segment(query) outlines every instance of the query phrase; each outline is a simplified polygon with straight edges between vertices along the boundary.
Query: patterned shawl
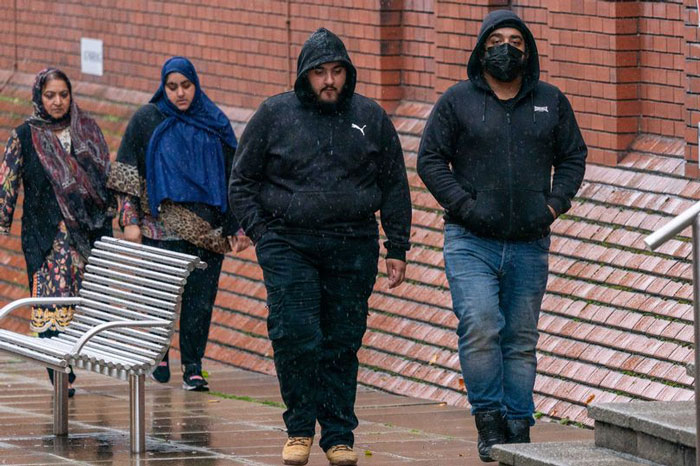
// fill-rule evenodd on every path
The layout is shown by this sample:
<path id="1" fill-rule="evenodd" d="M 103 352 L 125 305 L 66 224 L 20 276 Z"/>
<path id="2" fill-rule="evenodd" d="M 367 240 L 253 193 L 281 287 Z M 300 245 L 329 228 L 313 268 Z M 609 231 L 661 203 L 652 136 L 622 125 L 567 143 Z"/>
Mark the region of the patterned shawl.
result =
<path id="1" fill-rule="evenodd" d="M 32 93 L 34 113 L 27 121 L 30 126 L 33 145 L 38 157 L 53 188 L 59 206 L 72 240 L 81 255 L 87 257 L 90 249 L 89 232 L 100 228 L 111 221 L 114 204 L 113 197 L 105 185 L 110 162 L 108 147 L 100 129 L 94 120 L 80 110 L 73 98 L 70 81 L 60 70 L 49 68 L 37 73 Z M 71 94 L 70 110 L 63 118 L 55 119 L 49 115 L 43 105 L 41 95 L 48 76 L 53 73 L 65 81 Z M 69 127 L 72 145 L 72 149 L 69 153 L 64 149 L 55 132 Z"/>

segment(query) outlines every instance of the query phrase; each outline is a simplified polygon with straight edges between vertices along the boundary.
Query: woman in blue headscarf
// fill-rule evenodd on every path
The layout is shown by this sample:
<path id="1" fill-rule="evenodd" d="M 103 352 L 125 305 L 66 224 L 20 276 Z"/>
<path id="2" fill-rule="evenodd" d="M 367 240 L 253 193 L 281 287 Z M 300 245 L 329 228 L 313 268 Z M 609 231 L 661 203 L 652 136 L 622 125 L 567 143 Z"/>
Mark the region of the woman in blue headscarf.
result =
<path id="1" fill-rule="evenodd" d="M 202 90 L 193 64 L 184 57 L 172 57 L 163 64 L 160 86 L 148 104 L 138 110 L 130 120 L 108 178 L 108 186 L 117 192 L 120 203 L 119 223 L 127 240 L 198 256 L 208 263 L 207 269 L 193 271 L 188 280 L 183 297 L 180 320 L 180 345 L 183 373 L 183 389 L 206 392 L 208 384 L 202 375 L 201 361 L 204 354 L 224 254 L 232 250 L 239 252 L 251 243 L 240 232 L 238 224 L 227 206 L 227 190 L 226 186 L 237 142 L 229 120 Z M 153 378 L 165 384 L 170 378 L 168 354 L 153 373 Z"/>

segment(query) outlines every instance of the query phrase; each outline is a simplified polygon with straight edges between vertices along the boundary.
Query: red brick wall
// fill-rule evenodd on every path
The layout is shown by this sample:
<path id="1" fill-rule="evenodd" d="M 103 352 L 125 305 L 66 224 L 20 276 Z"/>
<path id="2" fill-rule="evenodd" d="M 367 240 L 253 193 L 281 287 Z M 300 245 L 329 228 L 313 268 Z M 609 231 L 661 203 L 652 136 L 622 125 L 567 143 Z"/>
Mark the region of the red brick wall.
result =
<path id="1" fill-rule="evenodd" d="M 495 8 L 512 8 L 527 21 L 538 41 L 543 78 L 560 87 L 571 99 L 591 150 L 590 161 L 616 165 L 639 132 L 686 139 L 690 144 L 687 160 L 695 160 L 696 126 L 692 119 L 695 75 L 696 0 L 643 1 L 573 0 L 392 0 L 347 2 L 338 0 L 200 0 L 197 6 L 186 0 L 172 1 L 103 0 L 99 6 L 90 6 L 81 0 L 7 0 L 11 7 L 0 10 L 0 18 L 7 27 L 0 30 L 0 69 L 13 69 L 32 73 L 49 64 L 58 65 L 79 80 L 148 92 L 155 90 L 162 61 L 172 54 L 191 56 L 201 73 L 203 85 L 215 101 L 232 107 L 255 108 L 263 98 L 290 88 L 295 76 L 297 55 L 305 39 L 316 27 L 325 26 L 342 36 L 359 71 L 358 91 L 381 102 L 390 112 L 403 100 L 432 103 L 440 92 L 466 76 L 466 63 L 485 13 Z M 105 76 L 80 75 L 79 39 L 85 36 L 104 40 Z"/>
<path id="2" fill-rule="evenodd" d="M 685 75 L 684 18 L 686 13 L 681 0 L 673 0 L 661 3 L 649 1 L 640 2 L 640 14 L 638 26 L 640 46 L 639 60 L 640 74 L 640 132 L 682 138 L 685 132 L 684 110 L 685 92 Z M 625 60 L 631 65 L 634 61 L 634 57 L 630 54 Z"/>
<path id="3" fill-rule="evenodd" d="M 685 167 L 686 175 L 696 178 L 700 177 L 700 170 L 698 170 L 698 139 L 699 135 L 698 124 L 700 120 L 700 68 L 699 64 L 700 56 L 700 19 L 698 15 L 698 5 L 696 0 L 685 0 L 683 17 L 685 18 L 684 31 L 685 45 L 684 50 L 685 54 L 684 73 L 686 79 L 685 108 L 684 120 L 686 125 L 685 134 L 686 148 L 685 155 L 686 163 Z"/>
<path id="4" fill-rule="evenodd" d="M 404 88 L 404 99 L 413 101 L 426 102 L 433 102 L 435 97 L 436 48 L 435 43 L 436 38 L 435 23 L 434 0 L 405 0 L 402 16 L 402 77 L 401 82 Z"/>
<path id="5" fill-rule="evenodd" d="M 33 73 L 50 64 L 61 67 L 75 79 L 142 91 L 153 91 L 157 87 L 160 66 L 167 57 L 177 54 L 191 57 L 201 74 L 201 81 L 212 99 L 225 105 L 254 109 L 264 97 L 289 89 L 296 74 L 296 58 L 303 43 L 312 31 L 321 26 L 327 27 L 342 36 L 359 71 L 358 91 L 384 103 L 397 102 L 401 95 L 401 12 L 404 2 L 383 0 L 379 9 L 374 1 L 352 2 L 329 1 L 320 7 L 317 1 L 291 0 L 201 0 L 198 7 L 184 1 L 166 1 L 104 0 L 98 8 L 77 0 L 57 2 L 38 0 L 16 0 L 17 8 L 2 8 L 0 14 L 3 25 L 16 25 L 18 71 Z M 104 40 L 105 72 L 103 78 L 80 74 L 80 37 L 98 38 Z M 0 67 L 11 70 L 15 62 L 15 31 L 10 27 L 0 29 Z"/>

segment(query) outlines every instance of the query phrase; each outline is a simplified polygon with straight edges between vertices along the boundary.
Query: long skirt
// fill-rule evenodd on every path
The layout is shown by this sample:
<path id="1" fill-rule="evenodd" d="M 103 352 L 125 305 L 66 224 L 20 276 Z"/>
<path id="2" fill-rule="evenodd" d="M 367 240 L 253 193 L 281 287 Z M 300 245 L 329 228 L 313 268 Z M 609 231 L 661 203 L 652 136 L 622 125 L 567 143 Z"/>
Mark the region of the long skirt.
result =
<path id="1" fill-rule="evenodd" d="M 83 276 L 85 265 L 85 261 L 75 248 L 71 246 L 67 229 L 64 222 L 60 222 L 58 230 L 51 249 L 41 267 L 33 276 L 32 297 L 68 297 L 77 296 Z M 43 337 L 55 336 L 69 325 L 72 319 L 74 311 L 74 306 L 36 306 L 32 310 L 30 329 Z"/>

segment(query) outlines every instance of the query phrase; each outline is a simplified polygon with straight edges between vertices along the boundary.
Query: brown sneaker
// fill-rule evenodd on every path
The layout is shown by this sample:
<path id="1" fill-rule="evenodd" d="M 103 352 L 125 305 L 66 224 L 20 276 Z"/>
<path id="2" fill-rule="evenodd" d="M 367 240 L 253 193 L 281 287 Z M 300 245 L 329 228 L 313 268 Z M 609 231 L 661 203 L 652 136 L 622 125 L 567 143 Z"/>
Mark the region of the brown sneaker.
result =
<path id="1" fill-rule="evenodd" d="M 282 456 L 284 465 L 303 465 L 307 464 L 309 457 L 311 448 L 313 441 L 313 437 L 289 437 L 283 449 Z"/>
<path id="2" fill-rule="evenodd" d="M 352 466 L 356 465 L 358 461 L 358 456 L 349 445 L 335 445 L 328 449 L 326 453 L 327 458 L 332 466 Z"/>

